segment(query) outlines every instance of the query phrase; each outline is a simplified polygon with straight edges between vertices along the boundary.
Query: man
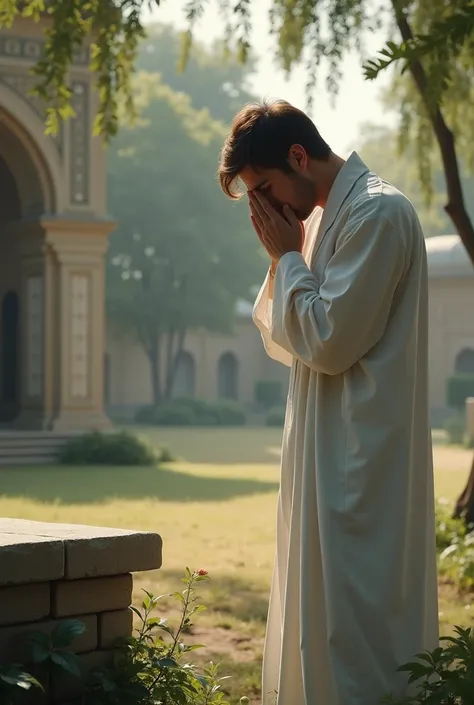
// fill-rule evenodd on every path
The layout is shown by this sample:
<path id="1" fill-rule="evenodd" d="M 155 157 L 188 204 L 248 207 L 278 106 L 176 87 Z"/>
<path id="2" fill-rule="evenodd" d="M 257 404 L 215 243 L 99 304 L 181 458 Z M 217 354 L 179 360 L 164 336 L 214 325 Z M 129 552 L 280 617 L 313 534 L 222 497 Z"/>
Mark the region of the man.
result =
<path id="1" fill-rule="evenodd" d="M 396 670 L 420 651 L 438 646 L 438 623 L 432 456 L 427 394 L 428 301 L 426 256 L 423 234 L 413 206 L 403 195 L 368 169 L 355 152 L 346 162 L 331 151 L 307 116 L 284 101 L 248 105 L 236 116 L 221 155 L 218 178 L 225 193 L 235 199 L 238 178 L 246 185 L 253 227 L 271 259 L 271 268 L 255 304 L 254 317 L 269 356 L 291 367 L 284 436 L 277 524 L 277 553 L 271 594 L 263 668 L 263 705 L 377 705 L 388 692 L 400 697 L 407 693 L 406 676 Z"/>

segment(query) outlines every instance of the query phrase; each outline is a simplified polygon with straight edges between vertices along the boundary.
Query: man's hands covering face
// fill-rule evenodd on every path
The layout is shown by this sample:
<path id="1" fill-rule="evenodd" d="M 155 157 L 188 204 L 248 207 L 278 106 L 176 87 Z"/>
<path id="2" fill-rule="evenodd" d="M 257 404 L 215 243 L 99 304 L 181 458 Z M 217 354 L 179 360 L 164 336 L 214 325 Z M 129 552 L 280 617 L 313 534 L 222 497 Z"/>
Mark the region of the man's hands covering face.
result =
<path id="1" fill-rule="evenodd" d="M 251 219 L 257 234 L 259 238 L 272 260 L 276 262 L 287 253 L 295 251 L 301 252 L 304 240 L 304 226 L 297 218 L 289 206 L 284 206 L 283 216 L 275 210 L 263 194 L 255 191 L 248 194 L 251 213 Z"/>

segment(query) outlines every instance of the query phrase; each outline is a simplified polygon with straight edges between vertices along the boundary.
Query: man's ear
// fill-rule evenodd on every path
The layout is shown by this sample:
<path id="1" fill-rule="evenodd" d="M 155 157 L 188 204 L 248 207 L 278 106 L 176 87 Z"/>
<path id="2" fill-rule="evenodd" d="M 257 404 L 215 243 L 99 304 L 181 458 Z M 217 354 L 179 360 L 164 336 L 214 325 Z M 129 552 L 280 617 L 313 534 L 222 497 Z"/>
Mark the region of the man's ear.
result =
<path id="1" fill-rule="evenodd" d="M 307 155 L 305 150 L 300 144 L 295 144 L 290 147 L 289 153 L 289 162 L 291 167 L 296 171 L 302 171 L 306 169 L 308 160 Z"/>

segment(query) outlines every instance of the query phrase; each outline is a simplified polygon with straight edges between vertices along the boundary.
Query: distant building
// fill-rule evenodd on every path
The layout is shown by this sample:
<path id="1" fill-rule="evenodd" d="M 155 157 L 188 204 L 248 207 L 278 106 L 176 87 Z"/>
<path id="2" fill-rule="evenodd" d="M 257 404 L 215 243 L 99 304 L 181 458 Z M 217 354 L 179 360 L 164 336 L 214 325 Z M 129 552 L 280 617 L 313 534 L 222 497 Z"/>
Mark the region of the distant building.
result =
<path id="1" fill-rule="evenodd" d="M 456 372 L 474 372 L 474 269 L 458 236 L 447 235 L 427 240 L 430 299 L 430 401 L 434 423 L 439 423 L 449 412 L 446 408 L 446 379 Z M 176 396 L 197 396 L 205 399 L 232 398 L 246 404 L 253 404 L 256 383 L 261 380 L 279 380 L 286 390 L 288 369 L 269 359 L 264 351 L 260 335 L 251 321 L 252 304 L 239 301 L 234 335 L 214 335 L 204 331 L 192 332 L 187 339 L 184 352 L 178 364 L 178 373 L 174 392 Z M 109 330 L 107 341 L 106 405 L 113 410 L 131 413 L 133 409 L 151 401 L 151 382 L 148 362 L 140 346 L 114 337 Z"/>
<path id="2" fill-rule="evenodd" d="M 474 373 L 474 268 L 458 235 L 446 235 L 427 239 L 430 297 L 430 399 L 434 424 L 441 421 L 446 414 L 446 380 L 455 373 Z"/>

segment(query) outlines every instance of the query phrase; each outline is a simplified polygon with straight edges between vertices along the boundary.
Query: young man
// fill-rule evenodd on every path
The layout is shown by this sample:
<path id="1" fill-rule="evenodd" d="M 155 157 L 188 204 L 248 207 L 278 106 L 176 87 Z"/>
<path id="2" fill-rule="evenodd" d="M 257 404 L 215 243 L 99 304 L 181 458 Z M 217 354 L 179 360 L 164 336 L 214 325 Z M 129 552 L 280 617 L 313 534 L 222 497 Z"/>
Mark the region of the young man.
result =
<path id="1" fill-rule="evenodd" d="M 426 255 L 423 234 L 416 214 L 409 200 L 375 174 L 353 153 L 346 162 L 331 151 L 308 116 L 284 101 L 248 105 L 236 116 L 222 152 L 218 175 L 223 191 L 233 199 L 238 178 L 246 185 L 253 227 L 271 259 L 271 268 L 255 304 L 254 317 L 269 356 L 291 367 L 283 445 L 277 525 L 277 552 L 268 621 L 263 673 L 263 705 L 377 705 L 388 692 L 400 697 L 407 693 L 406 677 L 396 669 L 420 651 L 438 646 L 438 621 L 432 456 L 427 383 L 428 308 Z"/>

